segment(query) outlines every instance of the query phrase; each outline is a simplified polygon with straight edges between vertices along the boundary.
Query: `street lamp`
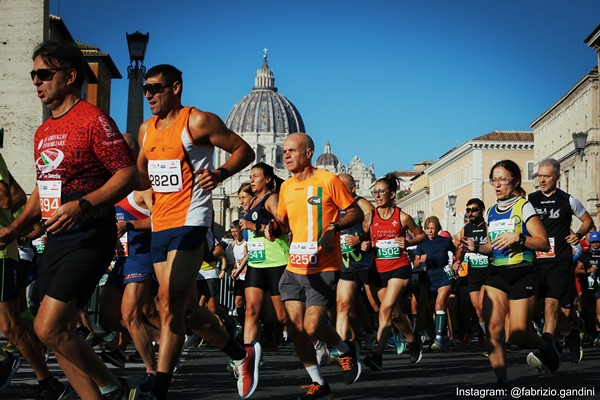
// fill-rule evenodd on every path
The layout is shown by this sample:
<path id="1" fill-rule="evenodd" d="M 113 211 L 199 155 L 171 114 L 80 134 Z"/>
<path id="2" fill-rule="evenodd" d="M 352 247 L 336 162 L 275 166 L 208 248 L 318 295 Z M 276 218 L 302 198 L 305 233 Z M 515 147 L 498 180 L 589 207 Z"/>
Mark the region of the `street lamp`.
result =
<path id="1" fill-rule="evenodd" d="M 573 142 L 578 155 L 580 155 L 581 160 L 583 160 L 587 138 L 588 134 L 583 132 L 572 133 Z"/>
<path id="2" fill-rule="evenodd" d="M 127 122 L 127 132 L 137 138 L 139 127 L 143 121 L 143 102 L 144 94 L 142 88 L 143 79 L 146 69 L 143 63 L 149 39 L 149 33 L 143 34 L 138 31 L 131 34 L 127 33 L 126 34 L 130 58 L 130 64 L 127 69 L 129 82 Z"/>
<path id="3" fill-rule="evenodd" d="M 422 223 L 424 216 L 424 211 L 420 210 L 418 211 L 417 212 L 417 217 L 421 223 Z"/>
<path id="4" fill-rule="evenodd" d="M 455 216 L 455 209 L 457 195 L 448 195 L 448 204 L 453 216 Z"/>

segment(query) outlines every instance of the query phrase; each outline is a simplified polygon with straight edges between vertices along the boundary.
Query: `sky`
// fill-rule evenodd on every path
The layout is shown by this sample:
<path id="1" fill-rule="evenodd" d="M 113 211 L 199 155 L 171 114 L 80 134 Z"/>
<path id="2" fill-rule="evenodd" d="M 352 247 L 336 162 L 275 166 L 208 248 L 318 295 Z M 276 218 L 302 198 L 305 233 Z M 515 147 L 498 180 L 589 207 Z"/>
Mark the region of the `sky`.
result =
<path id="1" fill-rule="evenodd" d="M 530 130 L 530 124 L 551 106 L 598 63 L 597 53 L 583 41 L 600 23 L 600 1 L 596 0 L 453 0 L 366 0 L 272 1 L 223 0 L 113 1 L 50 0 L 50 14 L 61 16 L 74 38 L 93 45 L 110 54 L 124 78 L 112 83 L 111 114 L 123 132 L 126 125 L 129 56 L 125 34 L 137 31 L 151 33 L 144 64 L 148 67 L 163 63 L 173 64 L 184 72 L 183 103 L 216 113 L 224 120 L 236 102 L 251 91 L 257 71 L 262 65 L 263 47 L 268 49 L 268 60 L 279 91 L 297 107 L 316 146 L 315 157 L 322 153 L 327 141 L 344 166 L 356 155 L 367 165 L 373 163 L 377 177 L 393 170 L 413 170 L 413 164 L 425 160 L 434 161 L 451 149 L 469 140 L 496 130 Z M 152 116 L 146 107 L 145 118 Z"/>

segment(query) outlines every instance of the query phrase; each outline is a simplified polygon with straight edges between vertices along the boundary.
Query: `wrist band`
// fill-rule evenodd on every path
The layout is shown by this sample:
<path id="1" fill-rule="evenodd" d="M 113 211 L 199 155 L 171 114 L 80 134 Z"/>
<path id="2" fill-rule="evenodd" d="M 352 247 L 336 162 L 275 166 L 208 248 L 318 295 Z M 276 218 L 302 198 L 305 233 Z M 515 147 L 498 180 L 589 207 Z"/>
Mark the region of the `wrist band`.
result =
<path id="1" fill-rule="evenodd" d="M 231 172 L 226 169 L 222 167 L 220 167 L 216 169 L 216 171 L 220 171 L 219 177 L 221 182 L 222 182 L 226 179 L 231 176 Z"/>

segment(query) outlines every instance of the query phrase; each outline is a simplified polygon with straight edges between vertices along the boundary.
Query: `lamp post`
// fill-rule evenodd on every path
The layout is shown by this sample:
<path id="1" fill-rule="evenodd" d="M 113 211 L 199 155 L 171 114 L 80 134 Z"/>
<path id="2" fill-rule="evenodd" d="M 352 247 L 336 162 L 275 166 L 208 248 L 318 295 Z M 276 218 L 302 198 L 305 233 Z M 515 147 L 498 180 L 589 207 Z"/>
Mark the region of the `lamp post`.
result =
<path id="1" fill-rule="evenodd" d="M 455 231 L 454 230 L 454 218 L 456 213 L 455 210 L 456 200 L 457 196 L 453 194 L 449 195 L 448 195 L 447 201 L 448 200 L 449 213 L 448 224 L 447 228 L 449 232 L 450 230 L 450 218 L 452 218 L 452 231 Z"/>
<path id="2" fill-rule="evenodd" d="M 423 224 L 424 212 L 425 211 L 419 210 L 417 212 L 417 217 L 420 223 L 421 226 Z"/>
<path id="3" fill-rule="evenodd" d="M 572 133 L 573 142 L 578 155 L 580 155 L 580 159 L 583 160 L 588 134 L 583 132 Z"/>
<path id="4" fill-rule="evenodd" d="M 127 33 L 126 34 L 130 58 L 130 64 L 127 69 L 129 82 L 127 122 L 127 132 L 131 134 L 137 139 L 139 127 L 143 121 L 143 105 L 144 95 L 142 87 L 143 79 L 146 69 L 143 63 L 147 46 L 149 39 L 149 33 L 143 34 L 138 31 L 131 34 Z"/>

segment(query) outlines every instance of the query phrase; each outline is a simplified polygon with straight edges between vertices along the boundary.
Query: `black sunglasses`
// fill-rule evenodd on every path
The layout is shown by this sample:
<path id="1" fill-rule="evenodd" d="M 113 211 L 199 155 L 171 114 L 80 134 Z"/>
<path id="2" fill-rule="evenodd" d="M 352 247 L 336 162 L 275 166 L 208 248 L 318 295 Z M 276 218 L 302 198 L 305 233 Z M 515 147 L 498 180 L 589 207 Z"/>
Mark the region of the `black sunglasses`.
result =
<path id="1" fill-rule="evenodd" d="M 30 73 L 32 81 L 34 80 L 36 76 L 41 80 L 44 81 L 48 81 L 52 80 L 57 71 L 65 70 L 68 68 L 59 68 L 57 69 L 44 69 L 32 70 Z"/>
<path id="2" fill-rule="evenodd" d="M 466 213 L 470 213 L 472 212 L 474 213 L 480 211 L 481 209 L 477 207 L 472 207 L 474 208 L 466 208 Z"/>
<path id="3" fill-rule="evenodd" d="M 152 95 L 154 95 L 158 93 L 160 93 L 166 88 L 170 86 L 172 86 L 172 84 L 160 83 L 153 83 L 149 84 L 146 84 L 142 85 L 144 92 L 148 92 Z"/>

